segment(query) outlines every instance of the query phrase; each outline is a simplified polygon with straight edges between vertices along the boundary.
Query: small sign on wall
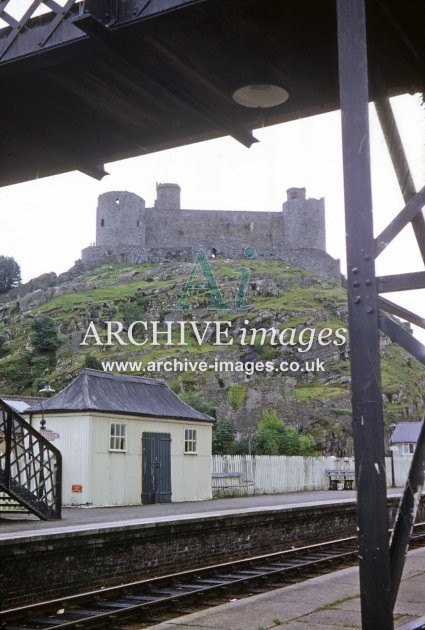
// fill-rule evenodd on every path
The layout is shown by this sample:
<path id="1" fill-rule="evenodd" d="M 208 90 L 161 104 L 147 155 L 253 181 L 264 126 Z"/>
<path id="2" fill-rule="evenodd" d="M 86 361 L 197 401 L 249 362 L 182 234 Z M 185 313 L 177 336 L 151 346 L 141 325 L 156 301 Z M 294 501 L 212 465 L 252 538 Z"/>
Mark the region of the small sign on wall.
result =
<path id="1" fill-rule="evenodd" d="M 50 441 L 53 441 L 60 438 L 60 434 L 49 430 L 47 429 L 41 429 L 40 432 L 44 437 Z"/>
<path id="2" fill-rule="evenodd" d="M 75 493 L 82 493 L 83 489 L 83 486 L 80 484 L 72 484 L 72 492 Z"/>

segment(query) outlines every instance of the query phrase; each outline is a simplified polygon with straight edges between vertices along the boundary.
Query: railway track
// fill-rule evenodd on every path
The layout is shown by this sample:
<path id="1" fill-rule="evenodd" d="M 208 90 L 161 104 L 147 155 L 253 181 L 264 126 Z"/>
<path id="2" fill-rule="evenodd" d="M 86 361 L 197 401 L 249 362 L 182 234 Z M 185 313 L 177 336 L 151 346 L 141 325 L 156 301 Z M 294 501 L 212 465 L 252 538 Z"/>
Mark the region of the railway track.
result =
<path id="1" fill-rule="evenodd" d="M 47 630 L 71 628 L 113 628 L 122 627 L 136 621 L 139 628 L 218 604 L 233 598 L 255 594 L 297 582 L 353 564 L 357 556 L 356 536 L 254 557 L 246 559 L 173 574 L 61 598 L 0 612 L 0 627 L 4 630 Z M 425 546 L 425 523 L 417 523 L 410 548 Z"/>

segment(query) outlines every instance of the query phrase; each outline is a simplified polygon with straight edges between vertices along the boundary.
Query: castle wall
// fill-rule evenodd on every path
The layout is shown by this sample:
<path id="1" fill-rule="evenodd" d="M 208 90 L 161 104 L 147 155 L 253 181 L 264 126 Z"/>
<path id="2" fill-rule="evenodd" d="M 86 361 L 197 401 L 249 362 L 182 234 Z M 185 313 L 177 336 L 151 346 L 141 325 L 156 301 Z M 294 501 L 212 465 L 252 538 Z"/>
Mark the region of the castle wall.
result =
<path id="1" fill-rule="evenodd" d="M 307 249 L 304 248 L 300 249 L 283 251 L 279 254 L 278 258 L 291 266 L 308 270 L 317 275 L 331 280 L 339 284 L 341 283 L 341 278 L 340 261 L 333 258 L 325 252 L 315 249 Z"/>
<path id="2" fill-rule="evenodd" d="M 290 188 L 287 192 L 287 200 L 283 203 L 282 212 L 271 212 L 220 210 L 189 210 L 180 208 L 180 187 L 176 184 L 157 184 L 157 199 L 153 208 L 145 208 L 145 201 L 136 194 L 124 191 L 113 191 L 100 195 L 97 211 L 96 245 L 82 250 L 82 260 L 85 264 L 94 265 L 110 261 L 131 263 L 158 262 L 169 260 L 193 260 L 200 248 L 204 249 L 207 255 L 238 259 L 243 258 L 245 247 L 254 247 L 258 257 L 280 259 L 292 266 L 303 268 L 340 283 L 339 261 L 332 259 L 326 252 L 324 199 L 306 199 L 306 188 Z"/>
<path id="3" fill-rule="evenodd" d="M 141 264 L 150 261 L 146 249 L 138 245 L 124 245 L 94 246 L 90 246 L 82 250 L 81 255 L 81 259 L 84 264 L 90 266 L 94 266 L 110 262 L 112 263 L 116 262 L 120 263 Z"/>
<path id="4" fill-rule="evenodd" d="M 98 201 L 96 221 L 96 245 L 100 247 L 108 247 L 120 245 L 141 246 L 143 247 L 145 243 L 145 203 L 143 199 L 136 194 L 125 191 L 113 191 L 100 195 Z"/>
<path id="5" fill-rule="evenodd" d="M 291 250 L 299 248 L 308 248 L 326 251 L 325 214 L 324 198 L 316 199 L 312 198 L 306 199 L 306 188 L 290 188 L 287 192 L 287 200 L 282 205 L 284 230 L 284 241 L 283 245 L 285 250 Z"/>
<path id="6" fill-rule="evenodd" d="M 158 209 L 180 209 L 180 194 L 181 190 L 179 185 L 171 183 L 157 183 L 156 187 L 157 197 L 154 206 Z"/>
<path id="7" fill-rule="evenodd" d="M 197 251 L 200 247 L 211 253 L 233 257 L 243 257 L 243 249 L 248 246 L 254 246 L 259 254 L 266 254 L 281 250 L 283 245 L 283 230 L 281 213 L 237 211 L 177 210 L 149 208 L 146 211 L 146 238 L 145 242 L 148 249 L 155 248 L 193 248 Z"/>

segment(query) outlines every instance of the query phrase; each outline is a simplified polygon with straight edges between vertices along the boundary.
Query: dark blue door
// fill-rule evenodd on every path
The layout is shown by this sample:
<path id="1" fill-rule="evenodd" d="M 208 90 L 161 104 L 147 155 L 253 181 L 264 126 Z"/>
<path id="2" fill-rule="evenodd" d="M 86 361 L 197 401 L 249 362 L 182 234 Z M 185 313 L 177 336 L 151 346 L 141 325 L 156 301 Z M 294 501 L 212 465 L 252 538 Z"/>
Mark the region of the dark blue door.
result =
<path id="1" fill-rule="evenodd" d="M 171 502 L 171 435 L 166 433 L 147 432 L 143 432 L 142 437 L 142 503 L 147 504 Z"/>

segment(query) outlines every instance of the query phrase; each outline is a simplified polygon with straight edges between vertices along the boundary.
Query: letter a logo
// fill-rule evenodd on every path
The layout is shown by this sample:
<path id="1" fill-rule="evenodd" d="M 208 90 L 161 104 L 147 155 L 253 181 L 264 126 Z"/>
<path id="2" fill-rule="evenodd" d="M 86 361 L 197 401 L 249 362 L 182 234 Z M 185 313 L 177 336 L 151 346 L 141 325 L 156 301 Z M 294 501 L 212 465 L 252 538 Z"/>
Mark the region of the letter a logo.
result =
<path id="1" fill-rule="evenodd" d="M 185 310 L 191 310 L 192 306 L 186 302 L 189 292 L 194 291 L 210 292 L 213 303 L 207 306 L 207 310 L 227 310 L 232 307 L 225 303 L 218 287 L 204 250 L 200 249 L 196 257 L 191 272 L 180 299 L 173 307 L 174 309 Z M 198 284 L 195 279 L 199 269 L 201 271 L 205 281 Z"/>

